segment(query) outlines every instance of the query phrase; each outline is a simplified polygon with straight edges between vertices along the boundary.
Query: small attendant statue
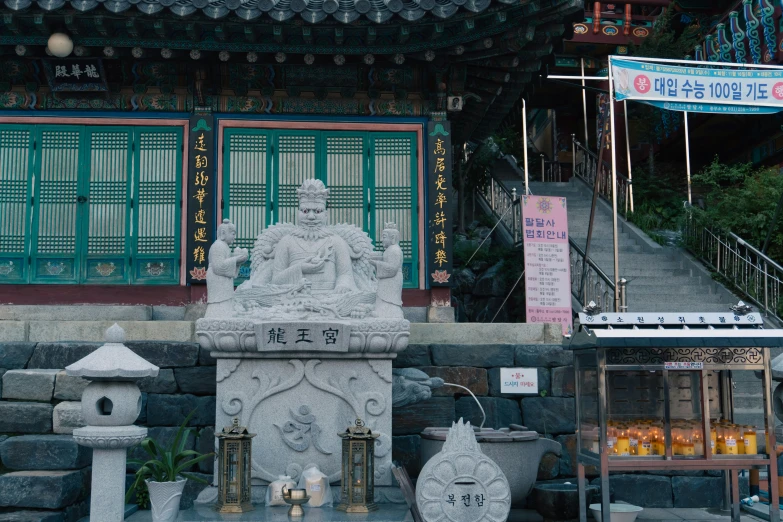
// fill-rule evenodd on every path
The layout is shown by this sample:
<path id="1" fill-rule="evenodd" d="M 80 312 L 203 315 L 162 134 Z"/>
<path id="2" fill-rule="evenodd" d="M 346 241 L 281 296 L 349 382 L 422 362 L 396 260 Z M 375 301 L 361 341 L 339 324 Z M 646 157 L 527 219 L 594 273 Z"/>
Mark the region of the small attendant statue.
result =
<path id="1" fill-rule="evenodd" d="M 236 248 L 232 254 L 230 246 L 234 243 L 236 236 L 236 226 L 225 218 L 217 230 L 217 239 L 210 248 L 208 256 L 207 284 L 208 298 L 208 303 L 205 317 L 224 317 L 232 315 L 231 299 L 234 293 L 234 280 L 238 275 L 240 266 L 249 258 L 248 250 L 243 248 Z"/>
<path id="2" fill-rule="evenodd" d="M 401 296 L 403 283 L 402 271 L 403 253 L 399 245 L 399 232 L 395 223 L 386 223 L 381 237 L 384 248 L 382 259 L 373 259 L 369 261 L 375 265 L 378 283 L 374 314 L 378 318 L 403 319 L 402 304 Z"/>

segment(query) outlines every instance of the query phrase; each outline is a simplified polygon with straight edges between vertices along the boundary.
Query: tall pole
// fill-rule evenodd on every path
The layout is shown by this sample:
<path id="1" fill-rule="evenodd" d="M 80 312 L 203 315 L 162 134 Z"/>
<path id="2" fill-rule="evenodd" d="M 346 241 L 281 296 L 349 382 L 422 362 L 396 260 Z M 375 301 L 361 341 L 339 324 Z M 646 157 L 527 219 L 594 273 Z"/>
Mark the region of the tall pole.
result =
<path id="1" fill-rule="evenodd" d="M 527 127 L 526 102 L 524 98 L 522 98 L 522 107 L 523 149 L 524 174 L 525 190 L 525 195 L 530 195 L 529 186 L 528 159 L 528 142 Z"/>
<path id="2" fill-rule="evenodd" d="M 585 69 L 584 58 L 581 58 L 581 72 L 582 80 L 581 78 L 582 90 L 583 116 L 584 122 L 584 143 L 587 150 L 590 148 L 589 144 L 588 129 L 587 110 L 585 82 Z"/>
<path id="3" fill-rule="evenodd" d="M 617 192 L 617 177 L 615 127 L 614 92 L 613 78 L 612 57 L 609 55 L 609 65 L 608 69 L 609 83 L 610 124 L 611 140 L 611 160 L 612 182 L 612 200 L 613 222 L 614 271 L 614 310 L 618 311 L 620 306 L 619 285 L 619 246 L 618 223 Z M 598 169 L 602 168 L 599 164 Z"/>
<path id="4" fill-rule="evenodd" d="M 630 208 L 632 214 L 634 211 L 633 189 L 632 180 L 632 166 L 630 146 L 630 141 L 628 117 L 627 101 L 624 100 L 624 115 L 625 125 L 626 147 L 628 170 L 628 178 L 629 182 L 628 191 L 628 197 L 630 201 Z M 627 206 L 626 211 L 627 213 Z"/>
<path id="5" fill-rule="evenodd" d="M 690 148 L 689 141 L 689 132 L 688 117 L 688 113 L 686 110 L 684 113 L 685 143 L 686 145 L 686 162 L 687 184 L 688 203 L 692 206 L 691 176 Z"/>

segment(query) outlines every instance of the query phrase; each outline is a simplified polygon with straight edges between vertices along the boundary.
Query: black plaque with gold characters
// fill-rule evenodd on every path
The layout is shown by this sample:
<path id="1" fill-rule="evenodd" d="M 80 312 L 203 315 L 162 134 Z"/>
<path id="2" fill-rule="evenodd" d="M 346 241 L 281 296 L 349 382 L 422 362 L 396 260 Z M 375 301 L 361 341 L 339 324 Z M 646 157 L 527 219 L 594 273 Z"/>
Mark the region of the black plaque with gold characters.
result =
<path id="1" fill-rule="evenodd" d="M 446 121 L 435 122 L 428 122 L 427 132 L 428 148 L 428 172 L 426 177 L 428 198 L 428 277 L 430 286 L 448 287 L 452 285 L 451 275 L 453 271 L 452 244 L 453 215 L 452 210 L 452 152 L 450 123 Z"/>
<path id="2" fill-rule="evenodd" d="M 187 221 L 188 226 L 187 249 L 187 282 L 191 284 L 202 284 L 206 283 L 207 258 L 209 248 L 213 241 L 216 222 L 215 207 L 215 180 L 213 159 L 214 117 L 210 112 L 196 112 L 190 117 L 188 151 Z"/>

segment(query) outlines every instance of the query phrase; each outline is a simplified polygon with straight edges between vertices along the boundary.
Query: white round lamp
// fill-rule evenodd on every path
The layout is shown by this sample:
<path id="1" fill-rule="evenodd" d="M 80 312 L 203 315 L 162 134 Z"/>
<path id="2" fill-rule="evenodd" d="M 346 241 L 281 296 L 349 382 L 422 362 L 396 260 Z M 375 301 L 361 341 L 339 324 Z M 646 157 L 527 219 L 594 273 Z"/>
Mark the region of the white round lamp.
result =
<path id="1" fill-rule="evenodd" d="M 70 55 L 74 48 L 74 44 L 71 38 L 67 34 L 58 32 L 51 35 L 48 41 L 47 47 L 53 56 L 60 58 L 64 58 Z"/>

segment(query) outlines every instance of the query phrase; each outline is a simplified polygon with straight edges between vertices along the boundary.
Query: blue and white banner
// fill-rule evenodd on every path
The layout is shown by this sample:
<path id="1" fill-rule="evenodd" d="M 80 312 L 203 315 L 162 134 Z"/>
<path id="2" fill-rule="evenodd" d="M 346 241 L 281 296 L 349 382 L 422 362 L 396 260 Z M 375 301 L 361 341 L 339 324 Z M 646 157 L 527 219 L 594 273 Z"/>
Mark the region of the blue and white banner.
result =
<path id="1" fill-rule="evenodd" d="M 661 108 L 678 111 L 737 114 L 757 114 L 783 111 L 783 68 L 750 70 L 701 68 L 697 67 L 634 61 L 630 59 L 611 57 L 616 99 L 641 101 Z"/>

